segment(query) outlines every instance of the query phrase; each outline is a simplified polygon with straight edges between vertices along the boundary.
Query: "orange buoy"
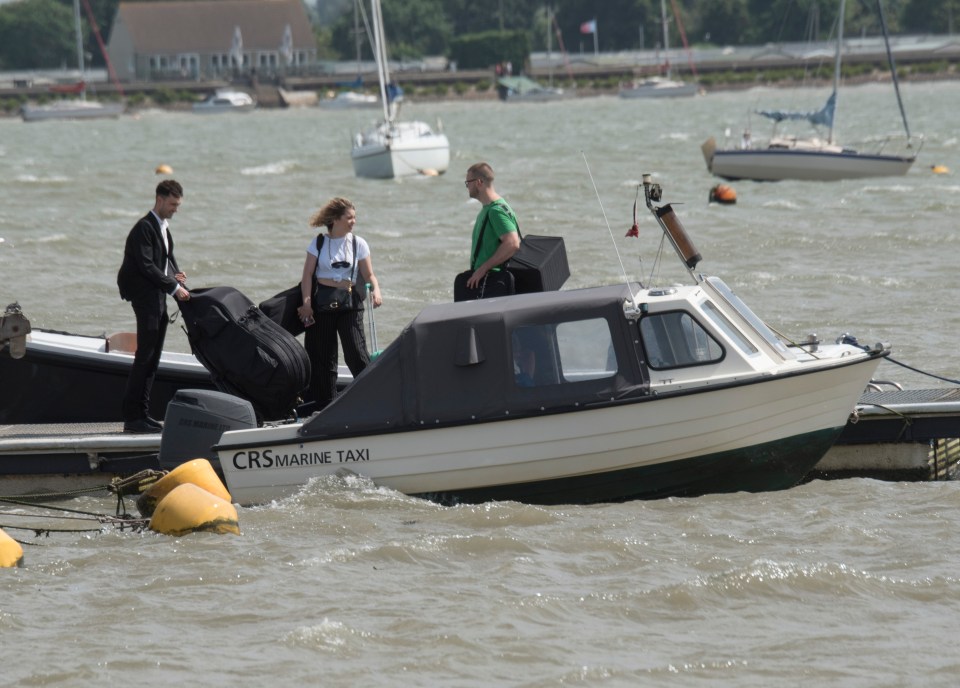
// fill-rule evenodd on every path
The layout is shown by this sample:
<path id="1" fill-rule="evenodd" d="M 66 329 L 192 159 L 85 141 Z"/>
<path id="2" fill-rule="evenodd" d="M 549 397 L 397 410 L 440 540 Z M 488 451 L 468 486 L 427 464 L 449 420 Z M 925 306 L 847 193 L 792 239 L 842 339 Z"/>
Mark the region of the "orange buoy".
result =
<path id="1" fill-rule="evenodd" d="M 20 544 L 0 529 L 0 568 L 23 567 L 23 550 Z"/>
<path id="2" fill-rule="evenodd" d="M 192 483 L 183 483 L 174 488 L 159 501 L 150 521 L 150 529 L 161 534 L 179 536 L 195 532 L 213 532 L 219 534 L 240 534 L 237 511 L 232 503 L 215 495 Z"/>
<path id="3" fill-rule="evenodd" d="M 735 190 L 731 187 L 725 184 L 716 184 L 710 191 L 708 201 L 724 204 L 735 204 L 737 201 L 737 195 Z"/>
<path id="4" fill-rule="evenodd" d="M 202 458 L 188 461 L 178 466 L 147 489 L 137 500 L 137 507 L 141 515 L 146 518 L 151 516 L 159 503 L 166 495 L 181 484 L 192 484 L 230 503 L 231 496 L 208 460 Z"/>
<path id="5" fill-rule="evenodd" d="M 934 174 L 949 174 L 949 168 L 944 165 L 936 164 L 938 165 L 931 165 L 931 169 Z"/>
<path id="6" fill-rule="evenodd" d="M 169 175 L 173 173 L 172 169 L 169 165 L 165 164 L 160 164 L 155 171 L 156 174 L 160 174 Z"/>

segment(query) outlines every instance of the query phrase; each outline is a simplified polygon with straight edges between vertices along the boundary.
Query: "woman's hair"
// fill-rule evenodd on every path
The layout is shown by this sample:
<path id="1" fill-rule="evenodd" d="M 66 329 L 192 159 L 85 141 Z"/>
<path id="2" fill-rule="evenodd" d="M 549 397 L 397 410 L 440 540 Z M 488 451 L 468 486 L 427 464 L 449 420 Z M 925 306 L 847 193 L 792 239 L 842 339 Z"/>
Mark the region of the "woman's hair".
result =
<path id="1" fill-rule="evenodd" d="M 311 217 L 310 224 L 311 227 L 319 227 L 323 226 L 330 230 L 334 221 L 343 216 L 346 211 L 355 207 L 351 201 L 342 197 L 335 197 L 329 201 L 318 211 Z"/>

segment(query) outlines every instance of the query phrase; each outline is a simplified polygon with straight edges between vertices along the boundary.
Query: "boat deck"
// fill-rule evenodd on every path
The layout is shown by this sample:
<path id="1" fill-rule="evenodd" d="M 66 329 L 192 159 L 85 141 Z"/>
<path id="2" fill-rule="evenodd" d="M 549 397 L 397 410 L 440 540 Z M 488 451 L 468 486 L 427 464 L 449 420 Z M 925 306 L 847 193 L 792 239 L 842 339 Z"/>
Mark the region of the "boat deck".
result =
<path id="1" fill-rule="evenodd" d="M 935 388 L 873 391 L 865 393 L 859 401 L 856 414 L 849 421 L 835 444 L 813 470 L 810 478 L 832 478 L 865 477 L 889 480 L 940 480 L 957 478 L 960 468 L 960 388 Z"/>
<path id="2" fill-rule="evenodd" d="M 83 423 L 0 425 L 0 477 L 3 481 L 0 494 L 8 496 L 55 493 L 64 495 L 89 492 L 96 488 L 106 488 L 113 478 L 131 475 L 145 469 L 159 469 L 158 456 L 161 434 L 128 434 L 123 432 L 123 424 L 119 422 L 104 423 Z"/>

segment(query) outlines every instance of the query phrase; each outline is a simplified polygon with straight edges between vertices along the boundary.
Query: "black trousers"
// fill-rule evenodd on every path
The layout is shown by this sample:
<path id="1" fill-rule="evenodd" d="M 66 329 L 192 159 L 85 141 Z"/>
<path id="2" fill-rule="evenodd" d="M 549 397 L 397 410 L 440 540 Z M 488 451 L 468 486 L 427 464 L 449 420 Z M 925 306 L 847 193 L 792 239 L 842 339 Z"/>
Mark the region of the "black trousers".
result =
<path id="1" fill-rule="evenodd" d="M 137 347 L 127 384 L 122 406 L 122 416 L 124 421 L 143 419 L 148 416 L 151 389 L 157 372 L 164 342 L 168 321 L 166 309 L 165 294 L 159 291 L 148 296 L 131 302 L 137 322 Z"/>
<path id="2" fill-rule="evenodd" d="M 310 387 L 311 395 L 316 402 L 317 410 L 322 409 L 335 398 L 339 356 L 338 345 L 338 336 L 343 345 L 344 361 L 355 378 L 370 362 L 363 326 L 363 309 L 331 313 L 316 313 L 316 323 L 305 330 L 305 347 L 310 357 L 312 373 Z"/>

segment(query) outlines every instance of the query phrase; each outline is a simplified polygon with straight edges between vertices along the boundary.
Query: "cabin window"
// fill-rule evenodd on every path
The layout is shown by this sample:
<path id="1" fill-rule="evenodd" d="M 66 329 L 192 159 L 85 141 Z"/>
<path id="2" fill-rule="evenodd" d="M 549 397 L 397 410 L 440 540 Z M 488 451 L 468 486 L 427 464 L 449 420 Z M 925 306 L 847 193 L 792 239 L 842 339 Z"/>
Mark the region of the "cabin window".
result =
<path id="1" fill-rule="evenodd" d="M 609 326 L 603 318 L 537 325 L 527 325 L 515 328 L 512 334 L 512 343 L 515 384 L 520 387 L 530 387 L 601 379 L 615 376 L 617 368 Z"/>
<path id="2" fill-rule="evenodd" d="M 748 356 L 758 353 L 758 349 L 738 330 L 736 329 L 714 303 L 706 301 L 701 306 L 704 312 L 717 327 L 720 330 L 728 337 Z"/>
<path id="3" fill-rule="evenodd" d="M 792 357 L 784 343 L 719 277 L 708 277 L 707 282 L 732 306 L 736 309 L 767 342 L 785 357 Z"/>
<path id="4" fill-rule="evenodd" d="M 713 363 L 722 359 L 724 355 L 723 347 L 686 311 L 675 311 L 648 315 L 641 319 L 640 326 L 641 338 L 649 366 L 655 369 L 664 369 Z"/>

